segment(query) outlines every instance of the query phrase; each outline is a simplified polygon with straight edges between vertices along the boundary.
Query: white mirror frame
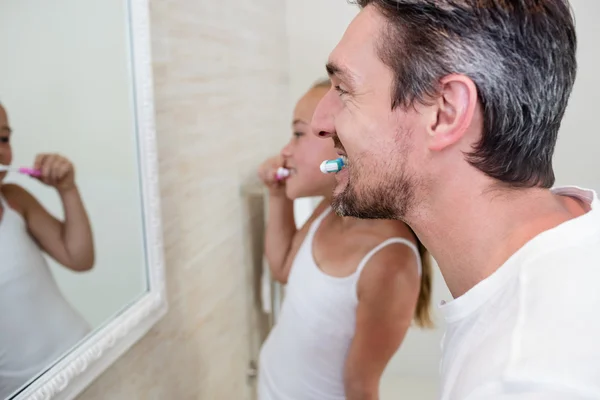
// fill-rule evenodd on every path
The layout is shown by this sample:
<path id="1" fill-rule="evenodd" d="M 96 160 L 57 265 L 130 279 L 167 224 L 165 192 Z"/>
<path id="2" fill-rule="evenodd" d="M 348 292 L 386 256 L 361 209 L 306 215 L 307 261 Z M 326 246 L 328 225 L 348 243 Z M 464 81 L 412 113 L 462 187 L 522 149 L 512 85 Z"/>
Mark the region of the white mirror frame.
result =
<path id="1" fill-rule="evenodd" d="M 27 400 L 73 399 L 150 330 L 167 312 L 167 304 L 164 271 L 164 261 L 158 175 L 158 161 L 155 129 L 149 7 L 148 0 L 129 0 L 129 22 L 130 42 L 135 100 L 138 152 L 141 185 L 144 229 L 144 239 L 149 289 L 138 298 L 133 300 L 133 304 L 89 335 L 70 352 L 33 381 L 11 400 Z"/>

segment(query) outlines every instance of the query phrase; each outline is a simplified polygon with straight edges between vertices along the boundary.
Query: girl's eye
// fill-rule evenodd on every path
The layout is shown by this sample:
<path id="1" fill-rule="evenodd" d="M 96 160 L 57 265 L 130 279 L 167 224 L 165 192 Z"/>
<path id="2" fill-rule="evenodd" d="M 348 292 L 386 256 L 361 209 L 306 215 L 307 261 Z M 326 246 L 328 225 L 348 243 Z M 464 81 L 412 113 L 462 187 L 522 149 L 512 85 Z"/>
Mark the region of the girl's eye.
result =
<path id="1" fill-rule="evenodd" d="M 0 143 L 9 143 L 9 137 L 0 137 Z"/>
<path id="2" fill-rule="evenodd" d="M 298 138 L 304 135 L 303 134 L 302 132 L 301 132 L 294 132 L 294 137 Z"/>

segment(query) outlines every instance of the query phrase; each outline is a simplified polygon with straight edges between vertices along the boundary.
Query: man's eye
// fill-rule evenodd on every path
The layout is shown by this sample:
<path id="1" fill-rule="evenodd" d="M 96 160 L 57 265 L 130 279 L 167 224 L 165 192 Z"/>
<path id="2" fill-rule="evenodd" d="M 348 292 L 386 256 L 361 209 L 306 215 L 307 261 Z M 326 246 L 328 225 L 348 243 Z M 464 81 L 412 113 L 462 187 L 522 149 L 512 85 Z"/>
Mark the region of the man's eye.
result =
<path id="1" fill-rule="evenodd" d="M 336 85 L 334 86 L 335 90 L 340 94 L 338 95 L 343 95 L 349 93 L 343 89 L 338 85 Z"/>

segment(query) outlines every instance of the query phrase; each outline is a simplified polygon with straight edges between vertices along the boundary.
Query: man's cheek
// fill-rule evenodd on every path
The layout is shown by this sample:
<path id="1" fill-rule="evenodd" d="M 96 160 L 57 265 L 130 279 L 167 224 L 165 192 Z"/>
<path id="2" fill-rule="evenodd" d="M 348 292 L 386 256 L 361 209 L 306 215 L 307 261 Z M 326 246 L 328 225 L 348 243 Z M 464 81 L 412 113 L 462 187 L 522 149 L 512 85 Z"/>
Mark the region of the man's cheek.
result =
<path id="1" fill-rule="evenodd" d="M 346 152 L 350 155 L 351 152 L 359 146 L 361 140 L 360 135 L 360 129 L 357 129 L 357 126 L 351 122 L 345 121 L 339 124 L 336 128 L 336 132 L 339 139 Z"/>

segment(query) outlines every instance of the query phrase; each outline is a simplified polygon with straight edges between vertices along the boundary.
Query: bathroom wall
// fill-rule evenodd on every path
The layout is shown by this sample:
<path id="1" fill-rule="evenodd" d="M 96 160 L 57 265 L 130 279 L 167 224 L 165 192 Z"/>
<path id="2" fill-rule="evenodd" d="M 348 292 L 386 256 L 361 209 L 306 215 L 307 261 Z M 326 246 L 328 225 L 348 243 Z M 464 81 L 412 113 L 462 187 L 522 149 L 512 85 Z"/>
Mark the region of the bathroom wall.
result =
<path id="1" fill-rule="evenodd" d="M 260 261 L 261 242 L 249 234 L 263 219 L 261 202 L 240 196 L 240 187 L 251 181 L 258 163 L 281 147 L 288 138 L 289 125 L 287 45 L 285 30 L 285 3 L 278 0 L 264 0 L 257 2 L 190 0 L 151 0 L 152 32 L 160 175 L 170 313 L 154 329 L 80 396 L 82 400 L 162 399 L 251 399 L 252 387 L 247 385 L 246 368 L 250 359 L 255 358 L 260 339 L 256 334 L 257 304 L 252 287 L 256 277 L 252 271 L 252 261 Z"/>

